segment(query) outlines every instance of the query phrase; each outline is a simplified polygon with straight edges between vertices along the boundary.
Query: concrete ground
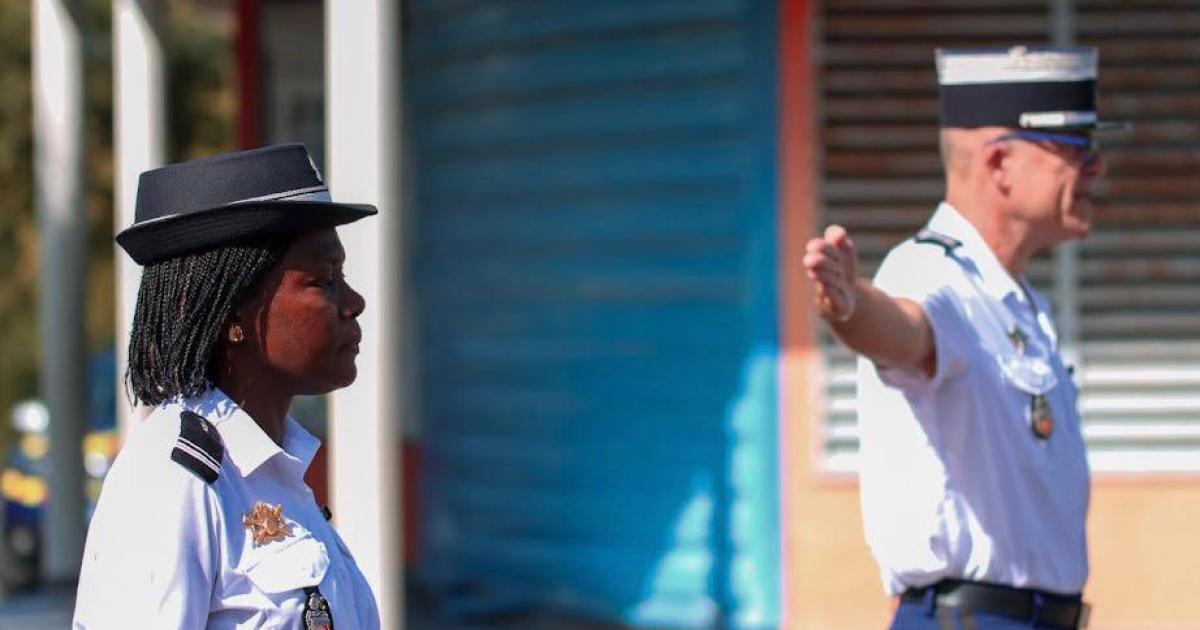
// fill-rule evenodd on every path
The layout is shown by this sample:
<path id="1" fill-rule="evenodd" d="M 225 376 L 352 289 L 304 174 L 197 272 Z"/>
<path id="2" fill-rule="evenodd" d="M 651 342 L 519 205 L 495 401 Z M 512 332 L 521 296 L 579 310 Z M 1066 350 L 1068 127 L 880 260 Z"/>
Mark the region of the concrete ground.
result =
<path id="1" fill-rule="evenodd" d="M 10 593 L 0 601 L 0 630 L 62 630 L 69 627 L 74 603 L 75 590 L 73 585 L 68 586 L 46 587 L 33 591 Z M 469 621 L 447 619 L 427 609 L 418 601 L 409 602 L 407 630 L 621 630 L 622 626 L 566 618 L 547 614 L 530 614 L 514 615 L 506 618 Z M 130 629 L 137 625 L 131 621 Z"/>
<path id="2" fill-rule="evenodd" d="M 8 593 L 4 599 L 0 599 L 0 630 L 62 630 L 70 627 L 71 618 L 74 602 L 75 588 L 71 586 L 46 587 L 33 591 Z"/>

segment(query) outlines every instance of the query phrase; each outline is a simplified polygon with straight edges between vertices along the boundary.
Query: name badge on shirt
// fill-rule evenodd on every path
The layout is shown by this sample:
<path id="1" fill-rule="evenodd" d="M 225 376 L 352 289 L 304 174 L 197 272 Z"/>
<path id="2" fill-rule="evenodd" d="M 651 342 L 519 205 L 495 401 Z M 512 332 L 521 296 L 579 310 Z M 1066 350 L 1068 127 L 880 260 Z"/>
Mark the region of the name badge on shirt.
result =
<path id="1" fill-rule="evenodd" d="M 1054 426 L 1053 418 L 1050 411 L 1049 403 L 1044 395 L 1039 394 L 1033 396 L 1031 407 L 1030 421 L 1032 430 L 1035 436 L 1041 440 L 1046 440 L 1051 436 Z"/>
<path id="2" fill-rule="evenodd" d="M 333 622 L 328 603 L 316 587 L 305 587 L 304 626 L 305 630 L 333 630 Z"/>

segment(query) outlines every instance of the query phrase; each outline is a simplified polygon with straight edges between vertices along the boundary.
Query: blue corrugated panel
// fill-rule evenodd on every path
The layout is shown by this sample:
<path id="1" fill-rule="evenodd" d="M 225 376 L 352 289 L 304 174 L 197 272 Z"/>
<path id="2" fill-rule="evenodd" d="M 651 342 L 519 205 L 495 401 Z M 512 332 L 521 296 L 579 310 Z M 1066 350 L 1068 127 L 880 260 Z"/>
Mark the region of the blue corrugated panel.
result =
<path id="1" fill-rule="evenodd" d="M 426 454 L 420 574 L 443 600 L 475 612 L 519 606 L 546 607 L 644 626 L 760 628 L 778 624 L 778 529 L 776 444 L 775 155 L 774 4 L 742 0 L 573 1 L 417 0 L 405 4 L 406 123 L 412 146 L 422 436 Z"/>

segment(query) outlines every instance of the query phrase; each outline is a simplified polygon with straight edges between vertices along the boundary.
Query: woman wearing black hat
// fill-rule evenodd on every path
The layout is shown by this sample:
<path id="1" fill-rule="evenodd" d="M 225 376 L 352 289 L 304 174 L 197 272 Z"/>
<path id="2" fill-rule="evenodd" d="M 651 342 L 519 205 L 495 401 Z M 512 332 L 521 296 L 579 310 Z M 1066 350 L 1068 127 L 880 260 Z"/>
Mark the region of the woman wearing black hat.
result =
<path id="1" fill-rule="evenodd" d="M 302 478 L 320 443 L 286 414 L 293 396 L 326 393 L 353 383 L 361 331 L 356 321 L 366 303 L 347 283 L 341 269 L 346 254 L 333 228 L 375 213 L 374 207 L 334 203 L 303 146 L 286 145 L 224 155 L 147 172 L 140 180 L 135 224 L 116 239 L 144 269 L 130 340 L 128 380 L 134 399 L 157 409 L 132 430 L 105 483 L 87 538 L 77 598 L 74 628 L 379 628 L 378 612 L 371 589 Z"/>

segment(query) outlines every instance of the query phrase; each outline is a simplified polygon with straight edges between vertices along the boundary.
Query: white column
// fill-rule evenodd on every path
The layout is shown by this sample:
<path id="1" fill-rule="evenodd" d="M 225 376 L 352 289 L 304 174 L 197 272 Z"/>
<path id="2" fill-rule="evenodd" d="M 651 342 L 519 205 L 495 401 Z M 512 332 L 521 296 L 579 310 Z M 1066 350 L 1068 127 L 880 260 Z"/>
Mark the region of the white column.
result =
<path id="1" fill-rule="evenodd" d="M 162 52 L 156 27 L 157 0 L 113 0 L 112 10 L 113 30 L 114 118 L 114 230 L 119 232 L 133 223 L 138 179 L 140 172 L 162 165 L 164 152 L 164 87 Z M 118 247 L 115 257 L 117 301 L 116 325 L 117 399 L 118 420 L 121 436 L 125 434 L 134 415 L 129 407 L 124 383 L 127 361 L 128 340 L 141 272 L 140 267 Z"/>
<path id="2" fill-rule="evenodd" d="M 403 539 L 401 499 L 401 420 L 406 378 L 402 363 L 405 326 L 401 210 L 399 201 L 400 143 L 400 29 L 398 0 L 329 0 L 325 2 L 326 32 L 327 173 L 335 200 L 376 203 L 380 214 L 339 230 L 347 252 L 347 275 L 367 300 L 367 308 L 360 320 L 364 335 L 357 382 L 332 396 L 330 436 L 331 458 L 330 484 L 335 522 L 375 592 L 380 605 L 383 628 L 403 627 Z"/>
<path id="3" fill-rule="evenodd" d="M 75 4 L 65 0 L 34 0 L 32 16 L 32 57 L 35 164 L 35 195 L 40 237 L 41 290 L 38 302 L 41 345 L 41 391 L 50 412 L 48 470 L 49 498 L 43 523 L 42 568 L 44 577 L 52 582 L 77 578 L 84 538 L 84 497 L 81 447 L 86 419 L 87 395 L 87 357 L 83 315 L 87 245 L 86 226 L 82 204 L 83 172 L 83 84 L 81 39 Z"/>

